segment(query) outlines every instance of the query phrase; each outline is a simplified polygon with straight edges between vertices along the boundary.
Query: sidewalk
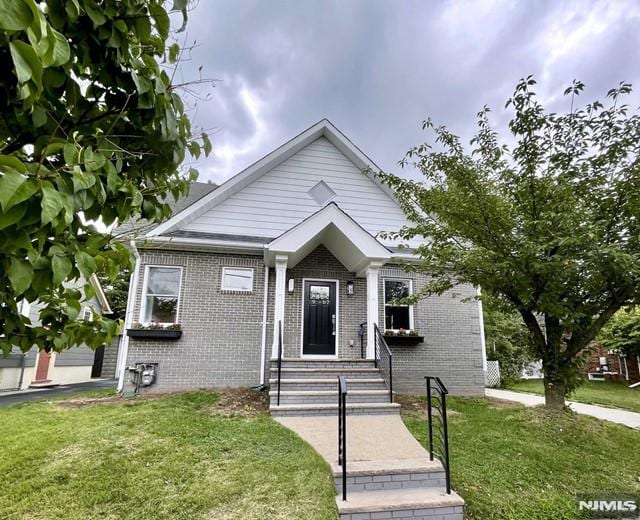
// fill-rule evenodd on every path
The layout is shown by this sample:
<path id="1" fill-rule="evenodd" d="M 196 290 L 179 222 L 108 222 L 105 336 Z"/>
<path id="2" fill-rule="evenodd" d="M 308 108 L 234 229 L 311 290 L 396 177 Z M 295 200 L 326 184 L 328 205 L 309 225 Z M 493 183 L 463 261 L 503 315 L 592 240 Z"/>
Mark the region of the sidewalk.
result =
<path id="1" fill-rule="evenodd" d="M 115 388 L 117 381 L 113 379 L 97 379 L 87 382 L 67 385 L 63 385 L 47 388 L 27 389 L 19 391 L 0 392 L 0 407 L 36 400 L 52 398 L 80 392 L 91 391 L 106 388 Z"/>
<path id="2" fill-rule="evenodd" d="M 577 413 L 591 416 L 600 419 L 624 425 L 636 429 L 640 430 L 640 413 L 619 409 L 568 401 L 568 406 Z M 529 407 L 543 405 L 544 403 L 544 397 L 540 395 L 488 388 L 485 391 L 486 396 L 497 399 L 517 402 Z M 640 390 L 638 394 L 640 398 Z"/>

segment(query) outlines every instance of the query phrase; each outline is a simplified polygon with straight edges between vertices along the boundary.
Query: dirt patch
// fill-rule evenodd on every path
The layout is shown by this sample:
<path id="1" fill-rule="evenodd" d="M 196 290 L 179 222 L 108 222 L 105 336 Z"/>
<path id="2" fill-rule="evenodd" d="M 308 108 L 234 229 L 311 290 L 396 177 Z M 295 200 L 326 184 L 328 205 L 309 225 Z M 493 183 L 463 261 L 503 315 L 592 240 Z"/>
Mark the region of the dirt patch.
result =
<path id="1" fill-rule="evenodd" d="M 268 393 L 244 388 L 226 389 L 219 392 L 220 399 L 208 409 L 213 413 L 225 416 L 253 416 L 268 412 L 269 404 L 269 400 Z"/>
<path id="2" fill-rule="evenodd" d="M 401 405 L 401 413 L 407 415 L 411 415 L 426 416 L 426 397 L 418 395 L 399 394 L 395 396 L 395 401 Z M 450 416 L 461 414 L 460 413 L 448 407 L 447 414 Z"/>

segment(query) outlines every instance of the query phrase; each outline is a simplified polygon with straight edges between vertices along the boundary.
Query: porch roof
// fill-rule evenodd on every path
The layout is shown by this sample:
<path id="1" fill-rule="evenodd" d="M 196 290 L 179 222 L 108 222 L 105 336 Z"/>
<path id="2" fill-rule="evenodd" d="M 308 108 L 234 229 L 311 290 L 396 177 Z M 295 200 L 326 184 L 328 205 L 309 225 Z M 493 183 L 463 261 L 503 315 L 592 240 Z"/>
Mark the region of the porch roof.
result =
<path id="1" fill-rule="evenodd" d="M 270 266 L 275 266 L 276 256 L 286 255 L 288 268 L 296 265 L 322 243 L 348 270 L 362 277 L 367 267 L 384 263 L 391 258 L 392 253 L 332 201 L 320 210 L 265 245 L 265 263 Z"/>

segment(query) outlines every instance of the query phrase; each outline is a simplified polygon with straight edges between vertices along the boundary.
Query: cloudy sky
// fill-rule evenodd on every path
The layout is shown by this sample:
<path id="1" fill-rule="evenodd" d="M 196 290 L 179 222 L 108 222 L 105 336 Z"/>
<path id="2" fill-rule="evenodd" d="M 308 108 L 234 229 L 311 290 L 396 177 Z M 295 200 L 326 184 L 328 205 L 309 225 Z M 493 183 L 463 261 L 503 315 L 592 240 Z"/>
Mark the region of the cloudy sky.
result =
<path id="1" fill-rule="evenodd" d="M 197 78 L 202 65 L 202 76 L 219 79 L 208 99 L 200 99 L 191 116 L 197 125 L 209 129 L 214 145 L 213 157 L 196 162 L 202 179 L 220 183 L 323 117 L 330 119 L 383 169 L 398 172 L 397 162 L 408 148 L 425 140 L 419 124 L 427 115 L 468 139 L 474 129 L 474 116 L 485 103 L 492 107 L 496 126 L 504 125 L 510 115 L 502 108 L 519 78 L 534 73 L 539 83 L 537 91 L 553 110 L 563 110 L 568 103 L 561 93 L 574 77 L 587 84 L 583 102 L 602 97 L 622 79 L 634 83 L 640 93 L 640 4 L 637 0 L 587 1 L 550 1 L 322 0 L 201 0 L 191 14 L 185 38 L 198 44 L 180 70 L 182 82 Z M 637 92 L 630 101 L 637 106 L 640 99 Z M 200 86 L 200 98 L 206 94 L 206 86 Z"/>

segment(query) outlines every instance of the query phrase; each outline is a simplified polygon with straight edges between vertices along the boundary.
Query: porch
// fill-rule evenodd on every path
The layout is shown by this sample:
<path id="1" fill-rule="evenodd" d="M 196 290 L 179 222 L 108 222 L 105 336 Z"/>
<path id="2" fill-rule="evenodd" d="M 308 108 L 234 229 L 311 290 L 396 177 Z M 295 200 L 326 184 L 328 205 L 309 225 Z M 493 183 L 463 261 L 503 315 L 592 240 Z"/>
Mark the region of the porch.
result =
<path id="1" fill-rule="evenodd" d="M 391 259 L 391 252 L 334 204 L 329 205 L 265 246 L 265 264 L 274 268 L 270 276 L 267 300 L 268 321 L 274 325 L 271 331 L 271 360 L 278 357 L 279 326 L 282 326 L 283 354 L 284 358 L 329 359 L 374 359 L 375 327 L 379 323 L 380 309 L 380 288 L 379 273 L 381 266 Z"/>

